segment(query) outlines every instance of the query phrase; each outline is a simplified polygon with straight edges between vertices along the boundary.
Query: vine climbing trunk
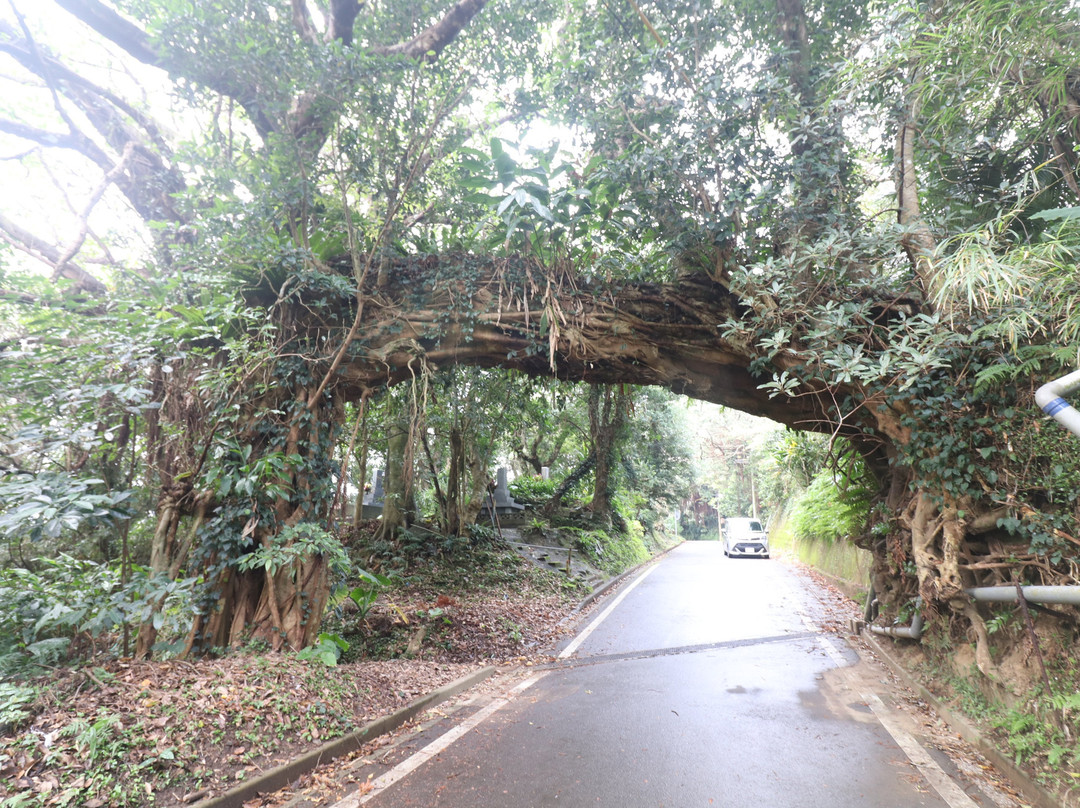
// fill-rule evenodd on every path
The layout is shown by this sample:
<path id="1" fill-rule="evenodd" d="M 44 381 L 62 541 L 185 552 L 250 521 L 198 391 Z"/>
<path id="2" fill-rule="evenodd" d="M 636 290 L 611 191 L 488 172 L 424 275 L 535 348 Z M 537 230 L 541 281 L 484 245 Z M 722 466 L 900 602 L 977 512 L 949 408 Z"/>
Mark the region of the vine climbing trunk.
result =
<path id="1" fill-rule="evenodd" d="M 465 455 L 466 467 L 469 484 L 461 505 L 461 517 L 463 526 L 466 530 L 476 522 L 483 508 L 488 492 L 490 477 L 487 463 L 479 450 L 476 441 L 469 441 Z"/>
<path id="2" fill-rule="evenodd" d="M 336 492 L 338 470 L 332 458 L 345 413 L 342 404 L 324 393 L 312 407 L 313 388 L 299 387 L 288 398 L 279 388 L 268 396 L 250 403 L 234 445 L 243 445 L 242 451 L 233 450 L 219 490 L 235 495 L 220 502 L 203 533 L 200 562 L 214 577 L 215 601 L 203 604 L 188 638 L 188 649 L 206 650 L 237 646 L 253 640 L 263 641 L 276 650 L 302 648 L 314 642 L 329 594 L 331 558 L 340 551 L 335 539 L 325 531 Z"/>
<path id="3" fill-rule="evenodd" d="M 193 368 L 170 368 L 171 373 L 166 373 L 161 362 L 154 364 L 151 374 L 151 402 L 157 406 L 147 409 L 147 466 L 156 477 L 159 492 L 154 533 L 151 540 L 149 574 L 156 586 L 164 578 L 173 581 L 181 574 L 208 507 L 208 495 L 194 491 L 206 455 L 205 443 L 210 437 L 204 424 L 210 420 L 201 401 L 190 393 L 197 373 Z M 163 596 L 151 598 L 138 630 L 135 651 L 136 658 L 145 659 L 152 655 L 162 621 Z M 177 541 L 182 519 L 193 507 L 197 507 L 197 519 L 184 540 Z"/>

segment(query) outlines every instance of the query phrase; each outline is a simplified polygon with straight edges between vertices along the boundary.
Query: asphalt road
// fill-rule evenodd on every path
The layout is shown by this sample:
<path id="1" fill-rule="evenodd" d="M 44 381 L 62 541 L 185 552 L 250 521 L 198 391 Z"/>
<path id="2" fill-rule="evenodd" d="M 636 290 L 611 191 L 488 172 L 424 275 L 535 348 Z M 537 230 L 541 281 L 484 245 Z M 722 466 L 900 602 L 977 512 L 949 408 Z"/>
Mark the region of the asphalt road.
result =
<path id="1" fill-rule="evenodd" d="M 724 558 L 719 543 L 687 543 L 674 550 L 642 578 L 624 584 L 613 608 L 602 607 L 559 665 L 530 679 L 514 697 L 493 708 L 451 744 L 412 762 L 416 769 L 360 798 L 344 799 L 338 806 L 488 808 L 695 806 L 764 806 L 786 808 L 892 808 L 989 805 L 978 793 L 973 802 L 952 781 L 934 784 L 933 757 L 902 733 L 858 671 L 858 656 L 838 637 L 820 632 L 824 608 L 789 567 L 774 560 Z"/>

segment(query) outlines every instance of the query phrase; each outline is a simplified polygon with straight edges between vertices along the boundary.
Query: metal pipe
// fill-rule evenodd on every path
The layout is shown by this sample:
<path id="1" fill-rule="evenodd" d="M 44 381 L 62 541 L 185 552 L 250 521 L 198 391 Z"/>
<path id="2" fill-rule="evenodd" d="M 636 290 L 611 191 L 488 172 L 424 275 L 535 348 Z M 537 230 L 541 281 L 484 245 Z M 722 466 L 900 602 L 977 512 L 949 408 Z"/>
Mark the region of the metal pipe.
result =
<path id="1" fill-rule="evenodd" d="M 1080 413 L 1065 401 L 1064 397 L 1080 389 L 1080 369 L 1042 386 L 1037 390 L 1035 396 L 1036 402 L 1044 412 L 1052 417 L 1074 434 L 1080 435 Z"/>
<path id="2" fill-rule="evenodd" d="M 1026 601 L 1039 604 L 1057 604 L 1080 605 L 1080 586 L 1063 586 L 1020 586 Z M 1013 585 L 968 588 L 964 592 L 977 601 L 1005 603 L 1017 602 L 1017 587 Z"/>
<path id="3" fill-rule="evenodd" d="M 910 626 L 882 626 L 872 625 L 868 626 L 871 632 L 878 634 L 890 636 L 910 639 L 918 641 L 923 633 L 924 622 L 920 612 L 916 611 L 914 615 Z"/>
<path id="4" fill-rule="evenodd" d="M 1038 604 L 1055 604 L 1080 606 L 1080 586 L 1020 586 L 1025 601 Z M 1016 585 L 967 588 L 963 591 L 975 601 L 981 602 L 1014 603 L 1018 601 L 1018 594 Z M 910 626 L 884 626 L 870 625 L 866 626 L 872 633 L 915 640 L 920 640 L 924 626 L 924 622 L 920 612 L 916 611 Z"/>

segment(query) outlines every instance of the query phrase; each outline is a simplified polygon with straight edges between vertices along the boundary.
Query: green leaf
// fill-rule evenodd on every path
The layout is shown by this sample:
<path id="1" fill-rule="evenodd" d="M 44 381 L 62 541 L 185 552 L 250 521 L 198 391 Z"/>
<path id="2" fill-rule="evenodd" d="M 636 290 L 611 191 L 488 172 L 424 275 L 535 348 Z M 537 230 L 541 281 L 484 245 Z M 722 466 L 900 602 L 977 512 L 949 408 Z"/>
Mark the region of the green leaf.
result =
<path id="1" fill-rule="evenodd" d="M 1031 215 L 1030 218 L 1036 220 L 1046 220 L 1048 221 L 1073 219 L 1080 218 L 1080 207 L 1065 207 L 1040 211 Z"/>

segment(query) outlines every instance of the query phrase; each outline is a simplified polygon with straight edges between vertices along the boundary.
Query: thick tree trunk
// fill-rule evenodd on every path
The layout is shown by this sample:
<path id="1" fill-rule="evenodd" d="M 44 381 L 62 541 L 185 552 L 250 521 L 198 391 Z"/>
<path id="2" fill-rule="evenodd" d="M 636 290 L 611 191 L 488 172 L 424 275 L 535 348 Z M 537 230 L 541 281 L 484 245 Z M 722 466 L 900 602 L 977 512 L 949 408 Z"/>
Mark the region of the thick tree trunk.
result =
<path id="1" fill-rule="evenodd" d="M 387 459 L 387 467 L 384 482 L 385 495 L 382 518 L 379 531 L 380 538 L 392 542 L 400 529 L 407 527 L 411 524 L 415 510 L 413 502 L 411 437 L 408 424 L 403 420 L 395 418 L 389 427 L 390 432 L 388 440 Z"/>
<path id="2" fill-rule="evenodd" d="M 449 535 L 460 535 L 462 530 L 461 515 L 461 507 L 462 487 L 464 468 L 464 437 L 459 426 L 455 424 L 450 427 L 449 442 L 450 454 L 447 473 L 446 513 L 445 522 L 446 530 Z"/>
<path id="3" fill-rule="evenodd" d="M 480 454 L 476 441 L 472 440 L 467 443 L 465 455 L 465 463 L 469 484 L 461 506 L 461 516 L 463 531 L 467 532 L 470 527 L 475 524 L 482 510 L 488 494 L 488 488 L 491 477 L 488 465 Z"/>
<path id="4" fill-rule="evenodd" d="M 270 398 L 249 402 L 250 418 L 231 444 L 244 449 L 222 459 L 224 477 L 245 481 L 242 495 L 237 492 L 238 482 L 228 491 L 204 529 L 203 569 L 219 571 L 211 589 L 218 597 L 195 620 L 188 646 L 202 651 L 239 645 L 259 639 L 275 649 L 299 649 L 311 643 L 317 634 L 329 592 L 329 570 L 325 557 L 315 550 L 293 550 L 296 539 L 281 531 L 304 525 L 323 537 L 337 490 L 332 458 L 345 412 L 340 402 L 321 395 L 312 412 L 308 403 L 314 392 L 305 386 L 289 394 L 281 388 L 271 388 Z M 239 559 L 266 550 L 266 562 L 255 561 L 250 569 L 240 569 Z M 282 414 L 277 423 L 267 417 L 267 411 Z"/>
<path id="5" fill-rule="evenodd" d="M 151 401 L 158 406 L 147 409 L 147 466 L 150 485 L 156 483 L 160 491 L 150 557 L 149 573 L 152 578 L 167 576 L 173 581 L 182 571 L 208 508 L 210 497 L 206 492 L 195 494 L 194 486 L 206 456 L 200 445 L 209 437 L 196 427 L 208 421 L 203 403 L 191 393 L 197 371 L 190 369 L 178 369 L 167 375 L 158 362 L 151 373 Z M 165 601 L 156 598 L 150 605 L 149 612 L 139 625 L 135 653 L 137 658 L 149 658 L 158 637 L 157 621 Z M 197 513 L 194 524 L 183 541 L 176 541 L 181 519 L 193 510 Z M 169 429 L 182 424 L 182 429 Z"/>
<path id="6" fill-rule="evenodd" d="M 156 528 L 151 543 L 150 576 L 155 577 L 167 572 L 171 566 L 170 544 L 174 541 L 180 517 L 180 512 L 176 502 L 167 495 L 163 495 L 158 507 Z M 155 615 L 159 613 L 162 604 L 158 602 L 152 605 L 150 616 L 140 623 L 136 644 L 135 655 L 137 659 L 146 659 L 150 657 L 158 632 L 155 622 Z"/>
<path id="7" fill-rule="evenodd" d="M 291 564 L 275 574 L 263 571 L 263 582 L 258 601 L 249 620 L 234 625 L 228 645 L 234 646 L 240 643 L 249 631 L 252 639 L 267 640 L 274 650 L 298 650 L 312 644 L 317 636 L 329 594 L 328 568 L 324 558 L 316 555 Z"/>
<path id="8" fill-rule="evenodd" d="M 593 496 L 589 507 L 595 517 L 607 523 L 611 522 L 613 489 L 611 475 L 617 460 L 618 445 L 625 419 L 629 398 L 624 386 L 594 385 L 590 391 L 588 407 L 591 434 L 595 458 Z"/>

